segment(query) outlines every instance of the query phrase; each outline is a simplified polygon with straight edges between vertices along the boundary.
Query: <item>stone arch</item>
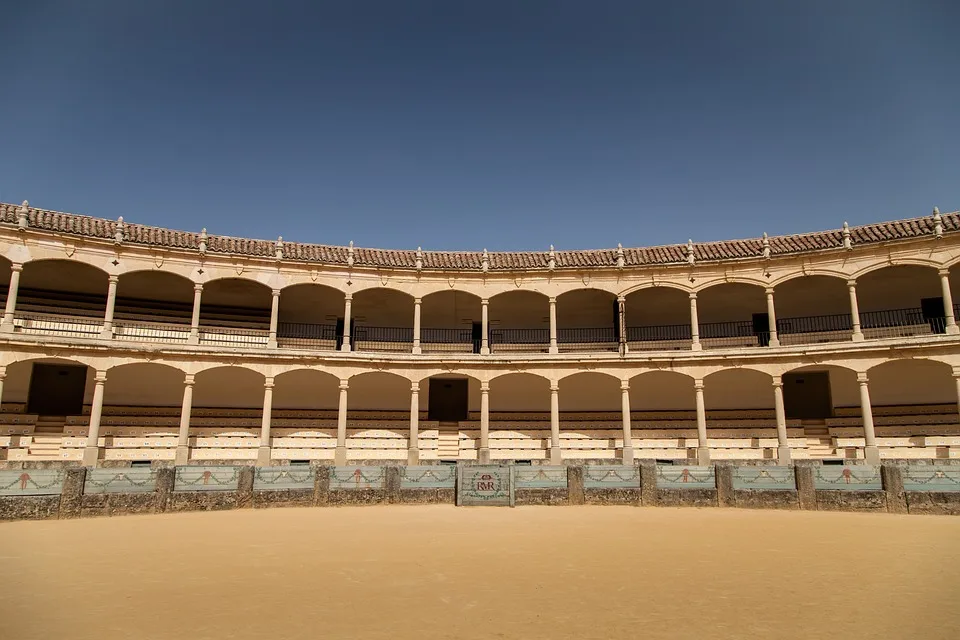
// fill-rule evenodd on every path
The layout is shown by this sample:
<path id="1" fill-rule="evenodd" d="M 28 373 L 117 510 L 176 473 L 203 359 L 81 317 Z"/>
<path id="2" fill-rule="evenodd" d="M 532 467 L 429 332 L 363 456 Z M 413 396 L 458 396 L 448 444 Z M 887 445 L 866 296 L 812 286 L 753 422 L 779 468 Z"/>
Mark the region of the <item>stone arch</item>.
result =
<path id="1" fill-rule="evenodd" d="M 203 287 L 200 309 L 200 324 L 208 326 L 226 327 L 235 326 L 263 329 L 269 327 L 272 302 L 272 293 L 270 288 L 261 282 L 248 278 L 227 276 L 214 279 L 206 282 Z"/>
<path id="2" fill-rule="evenodd" d="M 668 411 L 675 410 L 690 411 L 695 410 L 695 399 L 694 380 L 692 376 L 678 371 L 653 370 L 643 372 L 634 376 L 630 380 L 630 394 L 631 411 Z"/>
<path id="3" fill-rule="evenodd" d="M 882 318 L 872 319 L 870 314 L 878 314 L 904 310 L 920 310 L 923 299 L 939 298 L 943 294 L 936 268 L 929 264 L 911 264 L 875 265 L 857 274 L 857 295 L 862 324 L 866 327 L 873 326 L 885 326 Z"/>
<path id="4" fill-rule="evenodd" d="M 889 360 L 872 367 L 867 371 L 872 406 L 897 405 L 954 404 L 958 401 L 956 383 L 952 375 L 952 367 L 944 362 L 925 358 L 905 358 Z"/>
<path id="5" fill-rule="evenodd" d="M 475 294 L 458 289 L 446 289 L 433 291 L 423 296 L 421 306 L 421 344 L 424 352 L 479 352 L 479 333 L 474 330 L 475 324 L 478 331 L 482 318 L 482 309 L 481 298 Z"/>
<path id="6" fill-rule="evenodd" d="M 746 409 L 774 409 L 774 399 L 771 374 L 749 368 L 732 368 L 714 372 L 704 377 L 704 401 L 707 410 Z"/>
<path id="7" fill-rule="evenodd" d="M 585 287 L 567 291 L 559 295 L 556 301 L 558 342 L 561 351 L 579 351 L 614 350 L 618 348 L 619 340 L 619 315 L 616 295 L 610 291 L 593 287 Z"/>
<path id="8" fill-rule="evenodd" d="M 331 286 L 325 284 L 308 282 L 302 282 L 285 286 L 280 293 L 278 319 L 281 324 L 317 324 L 336 325 L 338 319 L 342 319 L 345 309 L 343 292 Z"/>
<path id="9" fill-rule="evenodd" d="M 525 289 L 517 289 L 499 293 L 491 297 L 489 301 L 490 345 L 491 351 L 545 351 L 550 340 L 549 333 L 549 297 L 541 292 Z"/>
<path id="10" fill-rule="evenodd" d="M 182 274 L 171 271 L 151 269 L 139 269 L 122 273 L 118 278 L 115 317 L 121 319 L 126 316 L 141 316 L 149 313 L 151 320 L 158 318 L 187 324 L 191 321 L 194 291 L 194 282 Z"/>
<path id="11" fill-rule="evenodd" d="M 759 284 L 738 279 L 737 281 L 711 283 L 697 291 L 697 299 L 700 339 L 705 347 L 753 346 L 766 344 L 767 329 L 765 323 L 759 328 L 755 323 L 755 319 L 767 313 L 766 297 L 764 287 Z"/>
<path id="12" fill-rule="evenodd" d="M 262 409 L 265 378 L 262 374 L 248 367 L 225 365 L 206 368 L 195 374 L 195 385 L 193 395 L 193 406 L 205 408 L 233 408 Z"/>
<path id="13" fill-rule="evenodd" d="M 356 374 L 349 378 L 348 403 L 348 411 L 364 410 L 409 412 L 411 396 L 411 380 L 398 373 L 386 371 L 369 371 Z"/>
<path id="14" fill-rule="evenodd" d="M 86 379 L 84 395 L 84 404 L 89 404 L 92 398 L 94 384 L 93 379 L 96 374 L 96 370 L 81 358 L 71 357 L 18 356 L 14 354 L 10 354 L 14 359 L 6 364 L 1 401 L 8 404 L 27 405 L 33 364 L 57 364 L 75 366 L 81 365 L 86 367 Z"/>
<path id="15" fill-rule="evenodd" d="M 79 260 L 55 258 L 44 258 L 24 263 L 20 278 L 16 308 L 18 312 L 50 313 L 60 315 L 88 316 L 102 318 L 105 312 L 108 287 L 108 274 L 103 269 Z"/>
<path id="16" fill-rule="evenodd" d="M 852 338 L 852 323 L 849 292 L 845 279 L 832 274 L 802 274 L 780 281 L 774 288 L 777 325 L 781 344 L 787 345 L 794 344 L 848 340 Z"/>
<path id="17" fill-rule="evenodd" d="M 519 373 L 512 372 L 498 375 L 490 380 L 490 412 L 550 412 L 550 380 L 540 374 L 527 372 Z"/>
<path id="18" fill-rule="evenodd" d="M 182 406 L 185 372 L 174 365 L 150 362 L 140 362 L 117 365 L 107 370 L 107 380 L 104 386 L 104 406 L 177 407 Z"/>
<path id="19" fill-rule="evenodd" d="M 620 379 L 608 373 L 595 371 L 575 372 L 559 379 L 559 406 L 561 412 L 586 412 L 591 411 L 618 412 L 621 408 L 621 396 Z"/>
<path id="20" fill-rule="evenodd" d="M 468 401 L 468 411 L 472 413 L 480 412 L 481 406 L 481 383 L 480 379 L 472 375 L 453 371 L 455 372 L 435 372 L 430 375 L 427 375 L 419 379 L 419 400 L 421 413 L 429 411 L 431 380 L 458 379 L 467 379 Z"/>
<path id="21" fill-rule="evenodd" d="M 670 285 L 651 285 L 647 284 L 632 289 L 625 295 L 625 311 L 629 349 L 636 350 L 689 349 L 692 338 L 689 290 Z"/>
<path id="22" fill-rule="evenodd" d="M 838 364 L 812 364 L 792 368 L 782 373 L 783 388 L 788 418 L 796 417 L 790 414 L 790 408 L 791 378 L 806 373 L 827 373 L 829 379 L 830 399 L 831 411 L 844 407 L 859 407 L 860 402 L 857 378 L 858 372 L 850 367 Z"/>
<path id="23" fill-rule="evenodd" d="M 326 410 L 337 411 L 339 398 L 339 378 L 329 372 L 313 368 L 298 368 L 286 371 L 274 377 L 274 386 L 272 402 L 273 409 L 296 410 Z"/>

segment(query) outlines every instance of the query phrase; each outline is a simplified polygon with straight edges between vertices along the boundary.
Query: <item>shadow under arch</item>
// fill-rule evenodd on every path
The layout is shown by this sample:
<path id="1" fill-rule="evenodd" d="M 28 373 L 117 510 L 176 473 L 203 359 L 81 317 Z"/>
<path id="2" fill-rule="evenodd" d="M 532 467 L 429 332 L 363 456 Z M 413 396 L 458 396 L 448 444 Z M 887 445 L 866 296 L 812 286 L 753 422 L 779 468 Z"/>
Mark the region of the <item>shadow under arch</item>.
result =
<path id="1" fill-rule="evenodd" d="M 511 372 L 498 375 L 490 380 L 490 412 L 550 412 L 550 383 L 549 379 L 537 373 L 525 372 Z"/>
<path id="2" fill-rule="evenodd" d="M 106 309 L 108 286 L 108 274 L 103 269 L 82 261 L 58 258 L 45 258 L 26 262 L 20 275 L 16 304 L 16 312 L 80 316 L 102 319 Z"/>
<path id="3" fill-rule="evenodd" d="M 339 399 L 339 378 L 329 372 L 314 368 L 303 367 L 285 371 L 275 376 L 272 403 L 272 409 L 277 410 L 337 410 Z"/>
<path id="4" fill-rule="evenodd" d="M 934 405 L 945 404 L 956 405 L 958 401 L 956 382 L 953 377 L 952 368 L 949 364 L 933 358 L 898 358 L 878 364 L 867 370 L 868 384 L 872 406 L 908 405 Z"/>
<path id="5" fill-rule="evenodd" d="M 18 358 L 6 365 L 0 402 L 15 405 L 29 405 L 31 385 L 33 380 L 34 364 L 70 367 L 85 368 L 84 379 L 84 388 L 81 405 L 91 402 L 96 371 L 92 366 L 81 358 L 45 357 L 30 357 Z M 69 415 L 82 413 L 82 408 L 77 408 Z M 25 406 L 28 411 L 34 407 Z"/>
<path id="6" fill-rule="evenodd" d="M 355 374 L 349 378 L 348 401 L 348 412 L 363 410 L 370 411 L 386 411 L 408 413 L 410 408 L 412 383 L 410 379 L 397 373 L 388 371 L 369 371 Z"/>
<path id="7" fill-rule="evenodd" d="M 240 365 L 224 365 L 207 368 L 195 374 L 195 382 L 193 396 L 193 406 L 208 408 L 235 408 L 262 409 L 263 404 L 265 376 L 254 370 Z"/>
<path id="8" fill-rule="evenodd" d="M 558 394 L 560 412 L 619 412 L 622 406 L 621 389 L 621 380 L 615 376 L 605 372 L 593 371 L 582 371 L 573 373 L 560 378 Z"/>
<path id="9" fill-rule="evenodd" d="M 704 376 L 704 401 L 706 410 L 727 410 L 774 409 L 774 395 L 771 374 L 747 367 L 739 367 L 719 370 Z"/>
<path id="10" fill-rule="evenodd" d="M 181 369 L 168 363 L 146 362 L 120 364 L 110 368 L 106 371 L 107 380 L 104 386 L 104 397 L 103 402 L 105 406 L 168 407 L 182 406 L 185 372 Z"/>
<path id="11" fill-rule="evenodd" d="M 152 321 L 161 320 L 189 324 L 192 314 L 194 291 L 194 282 L 184 275 L 172 271 L 143 269 L 123 273 L 118 278 L 115 318 L 120 319 L 127 317 L 139 318 L 148 314 Z"/>
<path id="12" fill-rule="evenodd" d="M 692 341 L 690 291 L 671 285 L 652 285 L 648 283 L 634 288 L 625 294 L 624 310 L 627 338 L 630 350 L 690 349 Z"/>
<path id="13" fill-rule="evenodd" d="M 629 379 L 630 387 L 629 393 L 631 405 L 631 412 L 656 411 L 690 411 L 695 409 L 695 401 L 694 378 L 688 374 L 676 371 L 660 370 L 643 371 Z"/>

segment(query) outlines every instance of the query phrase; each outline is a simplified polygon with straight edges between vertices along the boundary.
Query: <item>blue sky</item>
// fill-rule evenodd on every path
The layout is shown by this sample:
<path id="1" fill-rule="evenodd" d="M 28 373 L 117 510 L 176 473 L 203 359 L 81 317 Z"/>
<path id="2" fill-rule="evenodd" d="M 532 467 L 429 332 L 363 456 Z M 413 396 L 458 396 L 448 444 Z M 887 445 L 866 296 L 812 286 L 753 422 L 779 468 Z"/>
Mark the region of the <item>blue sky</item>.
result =
<path id="1" fill-rule="evenodd" d="M 648 245 L 800 232 L 917 215 L 960 209 L 960 4 L 952 0 L 755 2 L 491 0 L 292 2 L 103 0 L 52 2 L 4 2 L 0 8 L 0 199 L 147 224 L 230 235 L 395 248 L 510 250 Z"/>

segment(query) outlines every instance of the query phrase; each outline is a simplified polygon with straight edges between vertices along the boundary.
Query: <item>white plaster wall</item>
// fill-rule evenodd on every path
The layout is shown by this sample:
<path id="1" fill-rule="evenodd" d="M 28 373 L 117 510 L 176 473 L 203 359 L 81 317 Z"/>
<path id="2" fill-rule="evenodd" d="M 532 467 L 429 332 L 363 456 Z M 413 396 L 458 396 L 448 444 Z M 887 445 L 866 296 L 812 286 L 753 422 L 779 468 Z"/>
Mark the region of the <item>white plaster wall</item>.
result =
<path id="1" fill-rule="evenodd" d="M 938 275 L 933 268 L 910 265 L 901 265 L 881 269 L 868 273 L 857 280 L 858 305 L 861 311 L 869 311 L 910 308 L 919 308 L 921 298 L 941 297 L 942 292 Z"/>
<path id="2" fill-rule="evenodd" d="M 421 324 L 423 328 L 470 328 L 473 322 L 481 322 L 481 300 L 476 296 L 460 291 L 451 290 L 439 292 L 425 296 L 421 303 Z"/>
<path id="3" fill-rule="evenodd" d="M 768 375 L 751 369 L 735 369 L 714 373 L 704 378 L 704 397 L 706 409 L 772 409 L 774 405 L 772 378 Z"/>
<path id="4" fill-rule="evenodd" d="M 343 293 L 331 288 L 314 284 L 302 284 L 284 288 L 281 292 L 279 303 L 278 320 L 282 322 L 335 325 L 338 318 L 342 318 L 345 310 Z"/>
<path id="5" fill-rule="evenodd" d="M 414 304 L 413 297 L 405 293 L 395 290 L 382 288 L 359 291 L 353 296 L 352 309 L 352 317 L 358 325 L 385 327 L 399 327 L 404 328 L 413 326 Z"/>
<path id="6" fill-rule="evenodd" d="M 174 368 L 161 365 L 144 363 L 145 364 L 132 364 L 115 367 L 107 371 L 107 380 L 104 386 L 104 405 L 139 406 L 182 406 L 184 373 Z"/>
<path id="7" fill-rule="evenodd" d="M 637 291 L 626 297 L 625 309 L 627 325 L 631 327 L 649 326 L 690 325 L 690 310 L 689 293 L 669 287 L 654 287 Z"/>
<path id="8" fill-rule="evenodd" d="M 559 404 L 561 412 L 590 411 L 601 411 L 616 412 L 621 410 L 621 400 L 620 381 L 609 376 L 595 373 L 582 373 L 562 379 L 559 386 Z"/>
<path id="9" fill-rule="evenodd" d="M 557 298 L 557 319 L 558 327 L 567 328 L 604 328 L 616 326 L 615 313 L 616 297 L 608 292 L 592 289 L 586 289 L 566 293 Z"/>
<path id="10" fill-rule="evenodd" d="M 546 379 L 530 374 L 520 373 L 498 377 L 490 382 L 490 411 L 529 411 L 550 412 L 550 398 L 549 383 Z"/>
<path id="11" fill-rule="evenodd" d="M 383 372 L 374 372 L 360 375 L 350 379 L 350 387 L 348 393 L 348 410 L 374 410 L 409 411 L 411 401 L 410 396 L 411 384 L 409 380 L 396 375 Z"/>
<path id="12" fill-rule="evenodd" d="M 284 373 L 274 378 L 273 408 L 280 409 L 325 410 L 337 410 L 339 400 L 339 379 L 331 375 L 319 371 L 302 369 Z"/>
<path id="13" fill-rule="evenodd" d="M 491 298 L 489 304 L 490 323 L 494 326 L 514 329 L 521 328 L 544 328 L 549 327 L 549 303 L 547 297 L 537 293 L 519 290 L 504 293 Z"/>
<path id="14" fill-rule="evenodd" d="M 776 287 L 774 294 L 777 318 L 789 318 L 850 313 L 849 294 L 845 279 L 817 275 L 792 279 Z"/>
<path id="15" fill-rule="evenodd" d="M 698 293 L 698 317 L 701 324 L 752 320 L 753 313 L 767 313 L 765 291 L 759 286 L 737 283 L 725 283 L 710 287 Z"/>
<path id="16" fill-rule="evenodd" d="M 238 367 L 219 367 L 207 370 L 196 375 L 192 406 L 208 408 L 263 408 L 264 379 L 262 375 L 251 370 Z"/>
<path id="17" fill-rule="evenodd" d="M 694 382 L 692 378 L 675 372 L 656 371 L 643 374 L 630 380 L 630 399 L 632 411 L 677 410 L 695 410 Z"/>

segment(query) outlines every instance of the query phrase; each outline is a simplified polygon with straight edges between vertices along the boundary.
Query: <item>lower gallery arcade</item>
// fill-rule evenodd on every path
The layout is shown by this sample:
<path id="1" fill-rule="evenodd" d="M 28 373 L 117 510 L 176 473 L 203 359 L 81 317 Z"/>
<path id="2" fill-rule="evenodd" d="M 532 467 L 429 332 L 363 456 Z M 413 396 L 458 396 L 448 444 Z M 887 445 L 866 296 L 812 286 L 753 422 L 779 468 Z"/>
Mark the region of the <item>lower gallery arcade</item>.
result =
<path id="1" fill-rule="evenodd" d="M 435 370 L 413 365 L 370 371 L 352 365 L 299 367 L 271 363 L 228 366 L 213 363 L 66 359 L 9 354 L 1 368 L 0 458 L 14 462 L 51 461 L 122 466 L 163 460 L 180 464 L 222 462 L 294 463 L 315 460 L 427 463 L 484 460 L 558 464 L 564 461 L 709 460 L 799 460 L 960 459 L 960 423 L 957 406 L 960 369 L 950 360 L 915 358 L 804 365 L 708 366 L 698 364 L 672 370 L 643 367 L 551 368 Z"/>

